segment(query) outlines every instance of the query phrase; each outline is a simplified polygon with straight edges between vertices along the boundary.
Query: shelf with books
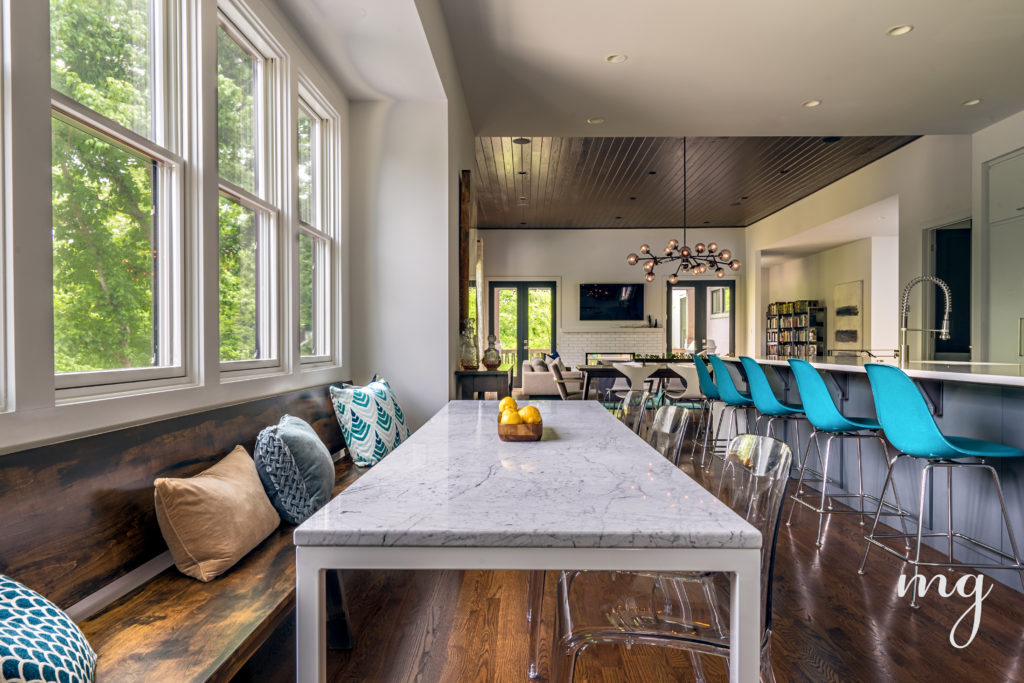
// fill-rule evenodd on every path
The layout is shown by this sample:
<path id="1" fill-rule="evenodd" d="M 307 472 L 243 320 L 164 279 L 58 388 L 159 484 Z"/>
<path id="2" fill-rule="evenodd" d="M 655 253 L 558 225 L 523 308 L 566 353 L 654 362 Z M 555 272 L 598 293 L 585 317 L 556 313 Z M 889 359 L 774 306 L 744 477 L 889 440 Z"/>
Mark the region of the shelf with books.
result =
<path id="1" fill-rule="evenodd" d="M 774 302 L 769 304 L 766 316 L 766 338 L 765 353 L 770 356 L 781 356 L 804 357 L 824 355 L 827 316 L 825 307 L 819 305 L 818 300 L 800 300 L 785 302 Z"/>

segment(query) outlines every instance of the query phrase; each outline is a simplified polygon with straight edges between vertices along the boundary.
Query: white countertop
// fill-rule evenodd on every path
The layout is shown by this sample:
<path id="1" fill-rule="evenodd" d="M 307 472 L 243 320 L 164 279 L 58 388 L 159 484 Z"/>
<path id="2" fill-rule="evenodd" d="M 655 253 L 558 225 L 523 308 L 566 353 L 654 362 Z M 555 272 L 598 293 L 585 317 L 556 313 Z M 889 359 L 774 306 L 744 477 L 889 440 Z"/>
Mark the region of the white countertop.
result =
<path id="1" fill-rule="evenodd" d="M 299 546 L 398 546 L 676 548 L 759 548 L 761 533 L 626 428 L 596 401 L 534 401 L 544 418 L 544 438 L 537 442 L 502 442 L 497 438 L 497 401 L 452 401 L 403 444 L 295 530 L 294 541 Z"/>
<path id="2" fill-rule="evenodd" d="M 928 361 L 910 361 L 907 367 L 903 368 L 908 376 L 918 379 L 941 381 L 951 381 L 1006 386 L 1024 387 L 1024 366 L 1013 364 Z M 896 360 L 891 358 L 879 359 L 854 358 L 839 360 L 833 357 L 819 357 L 807 359 L 817 370 L 864 373 L 864 365 L 869 362 L 875 362 L 896 365 Z M 780 358 L 754 358 L 759 363 L 768 365 L 787 366 L 787 360 Z M 738 358 L 727 358 L 738 363 Z"/>

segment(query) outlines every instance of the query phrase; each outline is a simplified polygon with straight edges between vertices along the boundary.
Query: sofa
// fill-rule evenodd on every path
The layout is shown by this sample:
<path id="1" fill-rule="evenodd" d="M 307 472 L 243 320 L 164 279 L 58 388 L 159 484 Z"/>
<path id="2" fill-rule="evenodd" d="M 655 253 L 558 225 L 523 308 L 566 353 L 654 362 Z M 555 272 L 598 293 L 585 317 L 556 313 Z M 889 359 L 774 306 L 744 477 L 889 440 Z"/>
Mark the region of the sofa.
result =
<path id="1" fill-rule="evenodd" d="M 523 361 L 521 368 L 522 388 L 524 398 L 552 397 L 559 398 L 559 393 L 553 375 L 549 370 L 540 371 L 534 368 L 530 361 Z M 568 389 L 578 388 L 572 382 L 582 380 L 582 372 L 565 370 L 562 374 L 564 379 L 570 382 Z"/>

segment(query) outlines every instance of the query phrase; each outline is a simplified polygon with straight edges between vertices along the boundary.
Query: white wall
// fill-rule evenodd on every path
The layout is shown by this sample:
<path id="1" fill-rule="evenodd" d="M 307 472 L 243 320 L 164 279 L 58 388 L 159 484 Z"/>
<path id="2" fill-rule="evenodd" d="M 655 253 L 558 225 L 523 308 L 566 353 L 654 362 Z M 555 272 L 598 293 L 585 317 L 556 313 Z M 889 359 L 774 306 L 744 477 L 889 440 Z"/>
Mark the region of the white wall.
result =
<path id="1" fill-rule="evenodd" d="M 925 136 L 757 223 L 747 229 L 746 248 L 749 267 L 744 290 L 738 297 L 747 305 L 746 325 L 737 330 L 740 351 L 756 353 L 763 342 L 765 324 L 761 309 L 768 303 L 766 285 L 763 281 L 760 252 L 772 244 L 895 195 L 899 196 L 899 240 L 898 281 L 900 286 L 923 271 L 923 230 L 967 218 L 971 213 L 971 136 Z M 910 326 L 920 327 L 920 292 L 915 292 Z"/>
<path id="2" fill-rule="evenodd" d="M 635 327 L 637 323 L 579 321 L 579 283 L 644 283 L 645 314 L 657 319 L 662 328 L 666 317 L 666 279 L 673 270 L 665 266 L 656 271 L 657 278 L 651 283 L 645 283 L 641 265 L 627 265 L 626 256 L 632 252 L 639 253 L 640 244 L 647 243 L 656 254 L 661 252 L 670 239 L 682 240 L 682 229 L 602 229 L 584 230 L 538 229 L 534 230 L 480 230 L 484 244 L 484 281 L 511 279 L 559 280 L 557 307 L 559 334 L 578 332 L 614 332 L 626 327 Z M 744 264 L 739 272 L 728 270 L 726 279 L 737 279 L 737 293 L 741 293 L 746 270 L 743 230 L 733 229 L 702 230 L 690 229 L 687 238 L 690 243 L 716 241 Z M 745 313 L 741 303 L 737 310 L 736 321 L 742 321 Z M 700 279 L 713 283 L 717 278 L 705 274 Z"/>
<path id="3" fill-rule="evenodd" d="M 1000 269 L 990 268 L 990 256 L 988 210 L 983 169 L 985 163 L 1024 146 L 1024 112 L 1019 112 L 972 135 L 972 174 L 971 179 L 973 215 L 972 236 L 972 287 L 975 292 L 972 309 L 972 360 L 989 360 L 989 294 L 998 284 L 999 278 L 1009 275 Z M 1019 278 L 1019 273 L 1012 273 L 1012 277 Z"/>
<path id="4" fill-rule="evenodd" d="M 893 350 L 898 344 L 898 334 L 893 311 L 899 310 L 896 302 L 899 294 L 896 274 L 898 237 L 873 237 L 859 240 L 799 258 L 791 258 L 765 269 L 764 281 L 768 302 L 804 299 L 818 299 L 828 310 L 826 349 L 831 347 L 835 320 L 834 287 L 838 284 L 859 280 L 863 281 L 864 312 L 861 349 Z"/>
<path id="5" fill-rule="evenodd" d="M 352 235 L 350 261 L 352 377 L 356 382 L 367 382 L 375 372 L 387 377 L 395 390 L 411 427 L 416 429 L 452 397 L 453 375 L 458 346 L 457 323 L 458 181 L 460 169 L 472 167 L 473 134 L 441 12 L 437 0 L 420 0 L 416 4 L 429 52 L 422 56 L 433 61 L 445 91 L 435 99 L 359 102 L 351 104 L 351 163 L 353 167 L 351 201 Z"/>

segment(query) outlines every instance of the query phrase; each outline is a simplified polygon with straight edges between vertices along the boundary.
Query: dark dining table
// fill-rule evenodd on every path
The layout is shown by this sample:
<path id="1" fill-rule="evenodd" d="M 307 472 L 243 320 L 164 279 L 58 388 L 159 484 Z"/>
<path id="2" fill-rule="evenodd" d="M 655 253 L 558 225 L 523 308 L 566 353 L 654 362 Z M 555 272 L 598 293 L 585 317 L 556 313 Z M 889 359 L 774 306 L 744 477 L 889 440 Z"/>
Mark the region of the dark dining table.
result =
<path id="1" fill-rule="evenodd" d="M 588 397 L 592 379 L 613 378 L 625 377 L 625 375 L 618 370 L 612 365 L 580 365 L 575 368 L 582 373 L 582 392 L 583 397 Z M 667 367 L 661 367 L 650 376 L 650 379 L 680 379 L 679 375 Z M 663 361 L 658 364 L 673 363 L 692 363 L 692 360 L 678 360 L 674 361 Z"/>

